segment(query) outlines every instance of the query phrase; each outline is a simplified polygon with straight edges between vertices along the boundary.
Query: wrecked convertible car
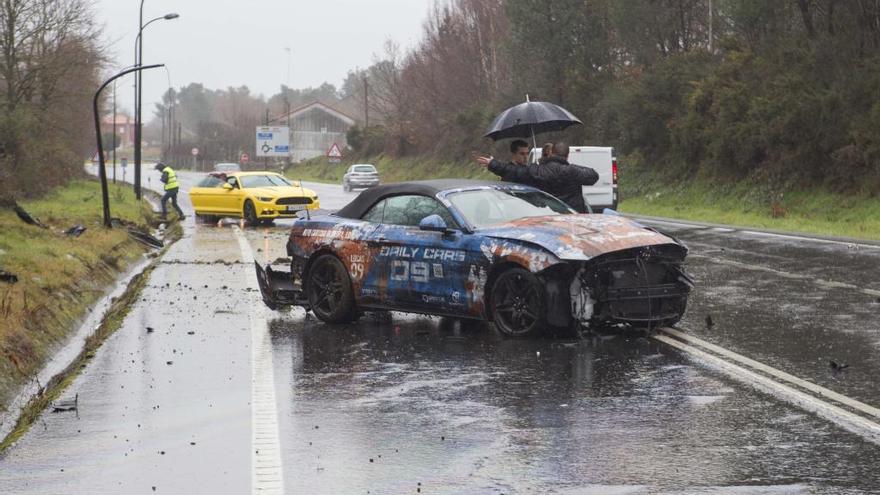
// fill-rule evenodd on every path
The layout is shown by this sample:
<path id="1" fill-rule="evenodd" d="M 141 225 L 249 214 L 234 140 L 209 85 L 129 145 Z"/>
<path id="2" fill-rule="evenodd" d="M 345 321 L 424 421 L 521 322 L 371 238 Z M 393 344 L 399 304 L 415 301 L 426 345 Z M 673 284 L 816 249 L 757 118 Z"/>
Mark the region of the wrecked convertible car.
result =
<path id="1" fill-rule="evenodd" d="M 363 311 L 389 310 L 493 321 L 501 333 L 511 336 L 535 335 L 549 326 L 568 328 L 621 324 L 648 329 L 676 323 L 683 315 L 693 283 L 682 267 L 688 249 L 676 240 L 618 215 L 577 214 L 561 201 L 537 189 L 509 183 L 450 179 L 393 184 L 370 188 L 338 212 L 295 221 L 286 248 L 292 260 L 291 273 L 255 266 L 264 302 L 273 309 L 296 304 L 310 309 L 325 323 L 351 322 Z"/>

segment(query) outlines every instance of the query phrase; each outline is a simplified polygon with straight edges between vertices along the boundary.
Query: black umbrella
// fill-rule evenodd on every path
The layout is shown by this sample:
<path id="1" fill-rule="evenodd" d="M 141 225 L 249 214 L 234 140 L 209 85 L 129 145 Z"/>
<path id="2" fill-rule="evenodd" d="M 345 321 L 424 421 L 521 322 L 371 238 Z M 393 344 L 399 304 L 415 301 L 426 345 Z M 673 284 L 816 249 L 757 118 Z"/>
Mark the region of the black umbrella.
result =
<path id="1" fill-rule="evenodd" d="M 495 118 L 484 137 L 488 137 L 494 140 L 517 137 L 532 137 L 534 144 L 535 140 L 534 135 L 539 133 L 563 130 L 575 124 L 583 124 L 580 120 L 564 108 L 548 102 L 529 101 L 527 95 L 527 101 L 504 111 Z"/>

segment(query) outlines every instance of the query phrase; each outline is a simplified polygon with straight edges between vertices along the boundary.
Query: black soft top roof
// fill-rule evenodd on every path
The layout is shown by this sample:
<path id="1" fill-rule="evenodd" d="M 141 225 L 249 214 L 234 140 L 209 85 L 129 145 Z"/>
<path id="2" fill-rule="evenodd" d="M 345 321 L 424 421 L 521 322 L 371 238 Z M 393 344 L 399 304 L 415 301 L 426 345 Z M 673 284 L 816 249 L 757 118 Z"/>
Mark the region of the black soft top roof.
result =
<path id="1" fill-rule="evenodd" d="M 500 187 L 508 186 L 513 187 L 518 185 L 498 181 L 455 179 L 438 179 L 434 180 L 403 182 L 377 186 L 366 190 L 361 193 L 347 205 L 335 213 L 336 216 L 353 219 L 360 219 L 370 207 L 380 200 L 387 197 L 412 194 L 433 197 L 439 192 L 454 189 L 481 187 L 485 186 Z"/>

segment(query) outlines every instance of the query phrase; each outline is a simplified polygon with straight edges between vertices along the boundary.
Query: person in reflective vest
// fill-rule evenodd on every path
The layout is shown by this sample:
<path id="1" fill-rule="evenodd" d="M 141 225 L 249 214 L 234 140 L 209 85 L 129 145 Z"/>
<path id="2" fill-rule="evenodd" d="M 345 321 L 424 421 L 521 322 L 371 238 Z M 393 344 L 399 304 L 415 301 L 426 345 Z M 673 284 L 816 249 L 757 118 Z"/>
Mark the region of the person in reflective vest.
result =
<path id="1" fill-rule="evenodd" d="M 161 182 L 164 184 L 164 194 L 161 201 L 162 209 L 162 219 L 165 220 L 167 215 L 167 202 L 170 198 L 173 207 L 176 211 L 180 220 L 184 220 L 185 216 L 177 202 L 177 196 L 180 186 L 175 173 L 171 167 L 160 162 L 155 165 L 155 170 L 162 172 Z"/>

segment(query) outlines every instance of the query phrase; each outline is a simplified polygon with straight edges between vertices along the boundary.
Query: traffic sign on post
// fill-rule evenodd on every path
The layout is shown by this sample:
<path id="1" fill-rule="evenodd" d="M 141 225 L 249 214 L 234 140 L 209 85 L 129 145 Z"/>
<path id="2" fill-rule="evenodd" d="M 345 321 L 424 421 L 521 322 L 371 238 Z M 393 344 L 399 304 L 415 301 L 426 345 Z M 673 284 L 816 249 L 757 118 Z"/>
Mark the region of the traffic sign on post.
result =
<path id="1" fill-rule="evenodd" d="M 331 163 L 339 163 L 343 157 L 343 155 L 337 143 L 333 143 L 327 153 L 327 157 Z"/>
<path id="2" fill-rule="evenodd" d="M 193 149 L 192 147 L 191 153 L 193 156 L 197 156 L 199 153 L 199 149 L 194 147 Z"/>
<path id="3" fill-rule="evenodd" d="M 256 157 L 288 157 L 290 152 L 289 137 L 289 127 L 275 127 L 261 126 L 256 128 Z"/>

